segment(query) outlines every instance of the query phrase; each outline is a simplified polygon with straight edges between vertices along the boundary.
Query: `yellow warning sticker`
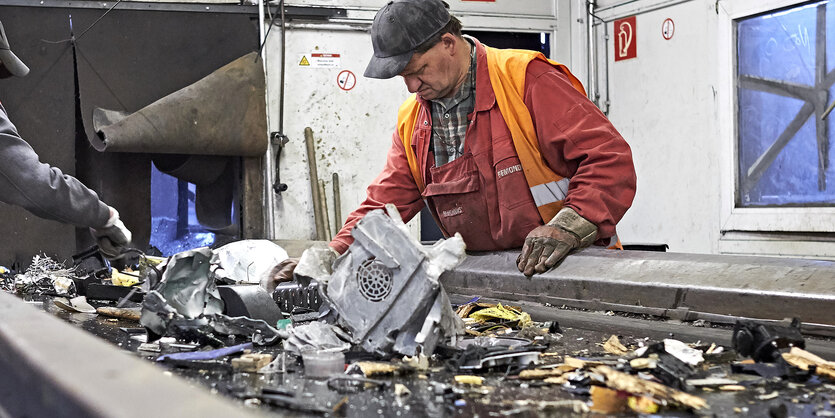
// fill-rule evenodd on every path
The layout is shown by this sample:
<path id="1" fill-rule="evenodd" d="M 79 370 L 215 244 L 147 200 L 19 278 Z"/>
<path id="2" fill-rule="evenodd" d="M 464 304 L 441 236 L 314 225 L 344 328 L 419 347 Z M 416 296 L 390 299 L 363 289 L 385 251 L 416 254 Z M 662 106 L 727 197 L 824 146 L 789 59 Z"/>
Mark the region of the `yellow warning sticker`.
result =
<path id="1" fill-rule="evenodd" d="M 310 62 L 308 60 L 306 56 L 302 56 L 300 63 L 299 61 L 299 66 L 310 66 Z"/>

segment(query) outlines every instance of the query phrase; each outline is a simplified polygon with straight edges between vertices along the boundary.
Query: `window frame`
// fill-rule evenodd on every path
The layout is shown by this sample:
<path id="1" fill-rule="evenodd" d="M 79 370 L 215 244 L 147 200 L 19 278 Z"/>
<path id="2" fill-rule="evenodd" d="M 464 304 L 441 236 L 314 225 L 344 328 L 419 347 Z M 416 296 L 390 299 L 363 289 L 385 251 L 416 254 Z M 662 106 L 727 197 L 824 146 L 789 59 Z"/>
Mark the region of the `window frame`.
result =
<path id="1" fill-rule="evenodd" d="M 809 0 L 736 0 L 731 2 L 719 2 L 716 10 L 719 16 L 717 45 L 720 51 L 717 64 L 719 87 L 717 95 L 720 136 L 723 140 L 721 180 L 721 201 L 720 230 L 722 234 L 733 231 L 785 232 L 835 232 L 835 207 L 766 207 L 748 208 L 736 207 L 736 198 L 738 191 L 738 159 L 737 58 L 737 20 L 770 11 L 809 3 Z"/>

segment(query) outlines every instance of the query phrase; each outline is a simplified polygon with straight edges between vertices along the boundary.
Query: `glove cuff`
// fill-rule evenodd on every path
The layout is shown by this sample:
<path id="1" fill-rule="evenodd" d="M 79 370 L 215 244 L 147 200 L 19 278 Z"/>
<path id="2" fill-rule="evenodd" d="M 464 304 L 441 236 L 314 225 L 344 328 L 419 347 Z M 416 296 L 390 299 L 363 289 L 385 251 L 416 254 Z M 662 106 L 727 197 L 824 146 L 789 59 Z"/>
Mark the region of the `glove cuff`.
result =
<path id="1" fill-rule="evenodd" d="M 548 225 L 558 227 L 575 235 L 580 239 L 580 249 L 589 246 L 596 240 L 598 230 L 597 226 L 579 215 L 576 211 L 569 207 L 563 207 L 552 220 L 548 222 Z"/>
<path id="2" fill-rule="evenodd" d="M 108 228 L 114 226 L 119 219 L 120 219 L 119 214 L 119 212 L 114 208 L 110 206 L 108 206 L 109 212 L 110 212 L 110 216 L 107 222 L 102 228 Z"/>

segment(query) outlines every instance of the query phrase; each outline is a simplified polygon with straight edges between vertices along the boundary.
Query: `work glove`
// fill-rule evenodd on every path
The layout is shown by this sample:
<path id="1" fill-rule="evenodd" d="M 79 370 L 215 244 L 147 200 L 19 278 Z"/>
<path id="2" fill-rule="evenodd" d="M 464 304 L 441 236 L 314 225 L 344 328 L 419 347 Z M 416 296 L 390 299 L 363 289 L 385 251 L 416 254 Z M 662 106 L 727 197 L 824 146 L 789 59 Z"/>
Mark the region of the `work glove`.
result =
<path id="1" fill-rule="evenodd" d="M 262 281 L 261 286 L 268 290 L 271 294 L 280 283 L 291 281 L 295 279 L 295 272 L 301 261 L 302 267 L 300 271 L 301 276 L 313 279 L 318 279 L 331 274 L 334 261 L 340 254 L 331 247 L 325 248 L 310 248 L 304 251 L 301 258 L 288 258 L 276 265 L 266 277 Z"/>
<path id="2" fill-rule="evenodd" d="M 268 275 L 265 283 L 262 283 L 262 287 L 266 288 L 269 293 L 272 293 L 279 283 L 292 281 L 294 271 L 299 262 L 299 258 L 287 258 L 274 267 Z"/>
<path id="3" fill-rule="evenodd" d="M 98 228 L 90 228 L 92 236 L 96 239 L 101 252 L 107 259 L 116 259 L 120 257 L 132 238 L 132 234 L 125 226 L 119 217 L 118 210 L 108 206 L 110 213 L 110 217 L 105 226 Z"/>
<path id="4" fill-rule="evenodd" d="M 529 277 L 536 273 L 546 272 L 558 264 L 573 250 L 587 247 L 595 241 L 597 234 L 597 227 L 570 208 L 564 207 L 551 221 L 532 230 L 526 237 L 521 253 L 517 259 L 517 267 L 524 275 Z"/>

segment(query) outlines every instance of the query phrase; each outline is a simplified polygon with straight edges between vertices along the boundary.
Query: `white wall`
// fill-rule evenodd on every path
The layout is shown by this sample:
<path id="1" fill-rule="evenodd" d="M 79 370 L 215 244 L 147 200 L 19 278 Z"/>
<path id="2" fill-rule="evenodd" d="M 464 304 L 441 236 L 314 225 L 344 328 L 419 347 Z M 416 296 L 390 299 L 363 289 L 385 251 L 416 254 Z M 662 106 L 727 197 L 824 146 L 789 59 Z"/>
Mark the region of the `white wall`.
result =
<path id="1" fill-rule="evenodd" d="M 382 169 L 395 123 L 396 110 L 408 93 L 400 80 L 375 80 L 363 78 L 362 74 L 371 55 L 370 40 L 364 32 L 352 30 L 330 30 L 292 29 L 287 31 L 286 80 L 284 130 L 289 139 L 283 151 L 280 162 L 280 180 L 288 185 L 288 190 L 275 200 L 276 239 L 313 239 L 315 235 L 312 198 L 304 136 L 304 127 L 312 127 L 316 141 L 318 176 L 327 183 L 326 191 L 329 208 L 333 208 L 332 173 L 339 173 L 342 219 L 336 222 L 341 226 L 343 220 L 365 197 L 365 188 Z M 280 44 L 278 36 L 268 43 L 268 91 L 271 129 L 278 130 L 280 73 L 279 68 Z M 340 53 L 339 66 L 332 68 L 321 68 L 299 65 L 302 55 L 312 61 L 311 52 Z M 357 78 L 356 86 L 349 91 L 341 90 L 337 82 L 337 75 L 344 70 L 351 71 Z M 333 219 L 333 210 L 329 209 L 329 216 Z"/>
<path id="2" fill-rule="evenodd" d="M 623 242 L 669 243 L 670 251 L 708 253 L 715 252 L 718 236 L 719 194 L 719 157 L 717 153 L 721 149 L 715 122 L 715 82 L 714 78 L 715 30 L 709 9 L 713 2 L 693 1 L 675 6 L 639 14 L 637 18 L 637 58 L 614 62 L 614 22 L 607 23 L 609 35 L 608 63 L 600 63 L 602 71 L 608 64 L 609 118 L 632 147 L 638 181 L 638 190 L 633 206 L 618 226 L 619 236 Z M 661 24 L 668 17 L 676 22 L 674 38 L 665 41 L 661 34 Z M 600 14 L 605 19 L 617 16 L 614 8 L 611 15 Z M 601 72 L 601 83 L 607 82 L 605 72 Z"/>

